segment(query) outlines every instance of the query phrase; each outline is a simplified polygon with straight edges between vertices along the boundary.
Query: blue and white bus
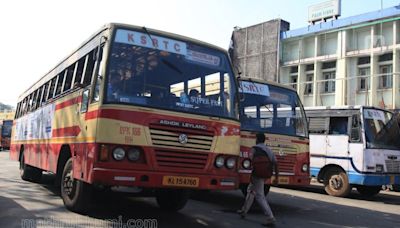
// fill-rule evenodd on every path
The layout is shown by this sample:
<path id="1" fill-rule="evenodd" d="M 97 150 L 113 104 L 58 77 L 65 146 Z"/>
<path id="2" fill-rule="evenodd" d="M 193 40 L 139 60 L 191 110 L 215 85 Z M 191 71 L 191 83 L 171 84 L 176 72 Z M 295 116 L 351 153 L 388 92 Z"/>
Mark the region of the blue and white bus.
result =
<path id="1" fill-rule="evenodd" d="M 306 108 L 306 114 L 309 122 L 310 154 L 310 170 L 311 176 L 316 178 L 319 182 L 324 184 L 326 192 L 330 195 L 344 197 L 348 195 L 354 186 L 360 194 L 367 196 L 372 196 L 378 194 L 382 185 L 396 185 L 400 184 L 400 132 L 398 120 L 395 114 L 389 111 L 373 107 L 359 106 L 352 107 L 322 107 Z"/>

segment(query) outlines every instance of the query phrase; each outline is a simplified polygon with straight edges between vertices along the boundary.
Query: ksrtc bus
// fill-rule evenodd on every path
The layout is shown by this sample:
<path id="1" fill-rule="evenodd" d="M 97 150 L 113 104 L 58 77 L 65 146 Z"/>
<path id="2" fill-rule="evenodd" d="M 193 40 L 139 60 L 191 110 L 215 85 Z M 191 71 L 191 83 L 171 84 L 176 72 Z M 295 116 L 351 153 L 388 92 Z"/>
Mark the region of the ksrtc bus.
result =
<path id="1" fill-rule="evenodd" d="M 28 180 L 39 180 L 43 170 L 56 173 L 56 183 L 61 184 L 61 195 L 67 208 L 74 211 L 84 211 L 94 188 L 107 188 L 115 186 L 133 187 L 134 191 L 153 190 L 160 207 L 171 210 L 181 209 L 186 203 L 189 190 L 223 190 L 238 189 L 237 162 L 239 154 L 240 125 L 238 117 L 237 87 L 229 58 L 225 50 L 209 44 L 182 36 L 151 29 L 121 24 L 110 24 L 103 27 L 74 52 L 28 89 L 19 97 L 11 147 L 11 158 L 20 161 L 21 178 Z"/>
<path id="2" fill-rule="evenodd" d="M 0 138 L 0 149 L 10 149 L 10 144 L 11 134 L 13 122 L 13 120 L 3 120 L 1 125 L 0 126 L 1 137 Z"/>
<path id="3" fill-rule="evenodd" d="M 241 78 L 239 82 L 239 88 L 241 100 L 240 105 L 241 139 L 241 147 L 239 173 L 240 187 L 245 195 L 250 178 L 251 169 L 250 152 L 251 147 L 255 145 L 255 134 L 262 131 L 266 136 L 266 144 L 270 147 L 277 157 L 279 169 L 278 185 L 310 185 L 309 166 L 309 145 L 306 116 L 302 104 L 297 94 L 293 89 L 273 82 L 269 82 L 245 78 Z M 267 180 L 265 187 L 266 193 L 268 193 L 271 180 Z"/>
<path id="4" fill-rule="evenodd" d="M 311 159 L 310 163 L 311 175 L 324 184 L 326 192 L 330 195 L 344 197 L 348 195 L 354 186 L 360 194 L 367 196 L 372 196 L 380 192 L 382 185 L 391 185 L 400 184 L 400 136 L 398 118 L 391 112 L 386 110 L 373 107 L 358 106 L 354 107 L 317 107 L 306 109 L 306 113 L 309 120 L 310 142 L 310 153 Z"/>

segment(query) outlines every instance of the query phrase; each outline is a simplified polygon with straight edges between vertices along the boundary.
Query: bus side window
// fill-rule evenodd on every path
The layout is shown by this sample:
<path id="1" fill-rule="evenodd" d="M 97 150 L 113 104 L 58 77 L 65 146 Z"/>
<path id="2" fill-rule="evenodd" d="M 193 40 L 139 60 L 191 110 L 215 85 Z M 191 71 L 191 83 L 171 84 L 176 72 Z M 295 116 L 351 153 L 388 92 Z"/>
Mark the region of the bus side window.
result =
<path id="1" fill-rule="evenodd" d="M 308 123 L 309 131 L 310 134 L 326 134 L 327 132 L 328 124 L 328 120 L 330 119 L 323 117 L 309 117 Z"/>
<path id="2" fill-rule="evenodd" d="M 359 142 L 361 141 L 360 132 L 360 120 L 359 115 L 353 115 L 352 117 L 351 130 L 350 141 L 353 142 Z"/>
<path id="3" fill-rule="evenodd" d="M 331 117 L 330 119 L 330 123 L 329 134 L 338 135 L 347 135 L 348 133 L 348 117 Z"/>
<path id="4" fill-rule="evenodd" d="M 99 101 L 100 90 L 100 86 L 103 78 L 100 74 L 102 71 L 101 66 L 102 68 L 102 59 L 103 49 L 104 45 L 100 45 L 102 46 L 96 48 L 94 54 L 95 52 L 94 56 L 96 60 L 95 68 L 94 69 L 93 76 L 95 80 L 95 85 L 93 95 L 92 102 L 96 102 Z"/>
<path id="5" fill-rule="evenodd" d="M 88 109 L 89 93 L 89 89 L 87 89 L 83 91 L 82 96 L 82 100 L 80 112 L 82 113 L 86 113 Z"/>

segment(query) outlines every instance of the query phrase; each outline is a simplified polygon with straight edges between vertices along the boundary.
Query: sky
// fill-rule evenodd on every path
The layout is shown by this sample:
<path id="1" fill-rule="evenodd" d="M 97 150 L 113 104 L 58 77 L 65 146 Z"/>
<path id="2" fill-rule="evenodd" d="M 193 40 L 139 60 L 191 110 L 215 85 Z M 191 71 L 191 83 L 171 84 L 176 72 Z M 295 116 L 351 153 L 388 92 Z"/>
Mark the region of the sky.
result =
<path id="1" fill-rule="evenodd" d="M 19 95 L 50 70 L 104 24 L 111 22 L 117 22 L 147 27 L 183 35 L 210 43 L 227 49 L 234 26 L 245 27 L 278 18 L 289 21 L 291 30 L 307 26 L 308 7 L 327 0 L 182 0 L 56 0 L 13 0 L 11 1 L 0 1 L 0 20 L 2 24 L 0 34 L 0 102 L 15 106 Z M 342 0 L 341 18 L 347 17 L 394 6 L 399 5 L 400 0 Z"/>

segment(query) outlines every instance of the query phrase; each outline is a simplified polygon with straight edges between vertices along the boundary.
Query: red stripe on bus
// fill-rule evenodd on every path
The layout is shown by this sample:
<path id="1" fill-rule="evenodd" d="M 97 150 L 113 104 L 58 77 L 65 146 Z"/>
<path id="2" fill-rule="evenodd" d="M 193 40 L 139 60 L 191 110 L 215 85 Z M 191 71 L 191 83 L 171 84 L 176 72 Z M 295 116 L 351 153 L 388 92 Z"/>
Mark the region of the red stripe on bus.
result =
<path id="1" fill-rule="evenodd" d="M 90 111 L 85 114 L 85 120 L 89 120 L 98 118 L 99 116 L 99 110 L 93 110 L 95 111 Z"/>
<path id="2" fill-rule="evenodd" d="M 77 136 L 81 131 L 80 127 L 78 126 L 74 126 L 70 127 L 67 127 L 63 128 L 53 129 L 52 134 L 53 137 L 60 137 L 73 136 Z"/>
<path id="3" fill-rule="evenodd" d="M 308 145 L 309 143 L 309 141 L 302 141 L 296 140 L 292 140 L 292 143 L 295 143 Z"/>
<path id="4" fill-rule="evenodd" d="M 55 111 L 56 110 L 63 109 L 63 108 L 76 104 L 80 103 L 82 101 L 82 97 L 80 96 L 78 96 L 60 103 L 56 105 Z"/>

